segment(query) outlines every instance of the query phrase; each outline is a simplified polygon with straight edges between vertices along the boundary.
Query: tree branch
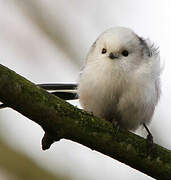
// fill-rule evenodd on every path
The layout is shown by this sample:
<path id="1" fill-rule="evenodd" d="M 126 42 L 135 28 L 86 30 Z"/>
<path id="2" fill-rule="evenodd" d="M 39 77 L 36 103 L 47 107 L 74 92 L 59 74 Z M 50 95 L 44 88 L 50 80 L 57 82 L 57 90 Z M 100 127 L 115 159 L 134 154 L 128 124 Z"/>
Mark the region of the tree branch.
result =
<path id="1" fill-rule="evenodd" d="M 150 176 L 158 179 L 167 180 L 171 180 L 171 151 L 164 148 L 156 144 L 154 144 L 153 152 L 147 155 L 147 143 L 145 139 L 123 129 L 121 129 L 116 135 L 116 130 L 113 128 L 111 123 L 96 117 L 79 109 L 47 92 L 4 66 L 0 65 L 0 101 L 19 112 L 41 126 L 45 130 L 45 135 L 43 139 L 43 149 L 49 148 L 52 143 L 61 139 L 62 138 L 69 139 L 82 144 L 88 147 L 118 160 Z"/>

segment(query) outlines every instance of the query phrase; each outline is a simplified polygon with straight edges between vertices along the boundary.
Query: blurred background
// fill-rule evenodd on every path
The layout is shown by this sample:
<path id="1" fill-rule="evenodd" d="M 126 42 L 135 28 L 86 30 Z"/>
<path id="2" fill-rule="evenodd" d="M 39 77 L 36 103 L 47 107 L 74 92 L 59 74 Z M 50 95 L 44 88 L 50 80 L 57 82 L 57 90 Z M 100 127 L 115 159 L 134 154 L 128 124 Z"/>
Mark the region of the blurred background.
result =
<path id="1" fill-rule="evenodd" d="M 89 0 L 85 1 L 73 0 L 53 0 L 49 1 L 43 0 L 0 0 L 0 63 L 10 68 L 35 83 L 70 82 L 77 82 L 79 71 L 84 61 L 89 48 L 100 33 L 109 28 L 115 26 L 123 26 L 131 28 L 139 35 L 150 39 L 160 47 L 161 57 L 164 68 L 162 75 L 162 95 L 159 103 L 156 109 L 150 129 L 154 137 L 155 142 L 171 150 L 170 130 L 171 124 L 170 118 L 171 114 L 170 108 L 171 104 L 171 80 L 170 76 L 171 56 L 170 50 L 171 32 L 171 2 L 168 0 L 142 0 L 144 1 L 131 0 L 127 1 L 123 0 Z M 11 109 L 7 108 L 0 111 L 0 180 L 50 179 L 97 180 L 110 180 L 115 179 L 119 180 L 128 179 L 151 180 L 152 178 L 102 154 L 92 150 L 77 143 L 64 139 L 53 144 L 49 150 L 45 151 L 41 151 L 41 139 L 43 135 L 43 131 L 39 126 L 20 114 Z M 143 129 L 139 129 L 136 133 L 142 136 L 146 135 Z M 79 106 L 79 101 L 71 101 L 72 104 Z"/>

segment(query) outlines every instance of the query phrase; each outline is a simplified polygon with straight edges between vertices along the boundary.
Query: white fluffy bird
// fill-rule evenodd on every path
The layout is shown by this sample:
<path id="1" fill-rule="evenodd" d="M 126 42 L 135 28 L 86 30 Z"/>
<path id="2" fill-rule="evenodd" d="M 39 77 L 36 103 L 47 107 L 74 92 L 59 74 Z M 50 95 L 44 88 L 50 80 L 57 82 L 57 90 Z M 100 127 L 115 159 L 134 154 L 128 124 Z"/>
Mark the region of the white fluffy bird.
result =
<path id="1" fill-rule="evenodd" d="M 81 104 L 85 111 L 91 112 L 95 115 L 129 130 L 136 130 L 140 125 L 144 125 L 149 134 L 149 138 L 153 139 L 151 134 L 146 126 L 151 120 L 160 95 L 160 73 L 161 71 L 159 54 L 152 44 L 137 35 L 130 29 L 122 27 L 116 27 L 108 30 L 101 34 L 92 46 L 87 56 L 83 70 L 81 73 L 80 79 L 78 85 L 77 92 Z M 72 93 L 67 93 L 66 89 L 74 89 L 77 85 L 75 84 L 39 84 L 39 86 L 49 90 L 60 90 L 60 92 L 54 92 L 56 95 L 65 99 L 75 99 L 76 97 L 71 95 Z M 2 103 L 1 108 L 6 107 Z"/>
<path id="2" fill-rule="evenodd" d="M 82 107 L 87 111 L 91 112 L 95 115 L 113 123 L 117 122 L 117 124 L 129 130 L 136 130 L 140 125 L 144 125 L 149 123 L 152 117 L 156 105 L 159 99 L 160 93 L 160 58 L 158 53 L 155 48 L 146 41 L 138 36 L 130 29 L 122 27 L 116 27 L 108 30 L 101 34 L 92 46 L 88 54 L 83 71 L 82 71 L 78 87 L 78 93 Z"/>

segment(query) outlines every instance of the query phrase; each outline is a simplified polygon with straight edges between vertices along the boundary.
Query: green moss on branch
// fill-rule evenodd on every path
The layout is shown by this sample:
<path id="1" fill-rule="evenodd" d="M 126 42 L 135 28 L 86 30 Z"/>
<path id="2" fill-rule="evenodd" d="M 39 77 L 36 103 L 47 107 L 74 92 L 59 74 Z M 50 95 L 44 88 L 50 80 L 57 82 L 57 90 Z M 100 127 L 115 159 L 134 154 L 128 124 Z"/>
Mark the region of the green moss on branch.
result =
<path id="1" fill-rule="evenodd" d="M 14 109 L 38 124 L 43 128 L 46 134 L 44 140 L 48 148 L 52 142 L 64 138 L 69 139 L 82 144 L 88 147 L 118 160 L 148 175 L 158 179 L 167 180 L 171 180 L 171 151 L 168 150 L 156 144 L 155 143 L 153 152 L 147 156 L 147 145 L 145 139 L 127 131 L 122 129 L 116 134 L 115 130 L 109 122 L 104 121 L 104 120 L 93 116 L 79 109 L 47 92 L 4 66 L 0 65 L 0 100 L 8 106 Z"/>

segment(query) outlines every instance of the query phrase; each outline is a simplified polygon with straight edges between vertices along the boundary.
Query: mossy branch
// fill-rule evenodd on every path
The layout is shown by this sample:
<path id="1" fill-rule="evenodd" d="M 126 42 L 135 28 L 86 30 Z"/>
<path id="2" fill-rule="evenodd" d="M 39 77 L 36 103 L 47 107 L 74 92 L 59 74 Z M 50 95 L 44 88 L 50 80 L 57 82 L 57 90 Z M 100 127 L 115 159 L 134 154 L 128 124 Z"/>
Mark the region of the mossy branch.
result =
<path id="1" fill-rule="evenodd" d="M 116 159 L 148 175 L 159 180 L 171 180 L 171 151 L 164 148 L 154 143 L 153 151 L 148 156 L 147 144 L 145 139 L 123 129 L 120 129 L 117 134 L 111 123 L 96 117 L 77 108 L 44 90 L 2 65 L 0 65 L 0 101 L 19 112 L 41 126 L 45 132 L 45 135 L 42 141 L 43 150 L 49 148 L 52 143 L 61 139 L 62 138 L 69 139 L 82 144 L 92 149 L 100 152 L 106 155 Z"/>

